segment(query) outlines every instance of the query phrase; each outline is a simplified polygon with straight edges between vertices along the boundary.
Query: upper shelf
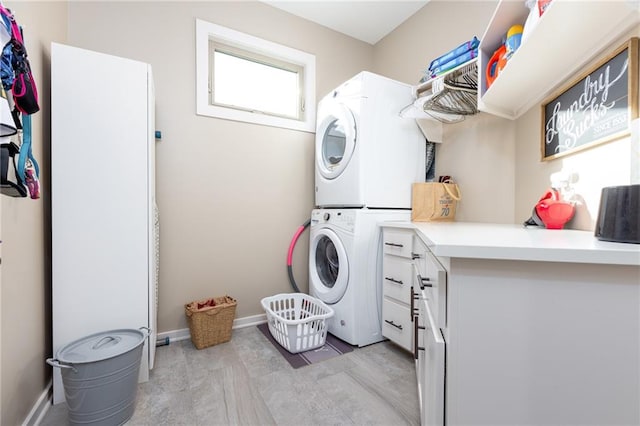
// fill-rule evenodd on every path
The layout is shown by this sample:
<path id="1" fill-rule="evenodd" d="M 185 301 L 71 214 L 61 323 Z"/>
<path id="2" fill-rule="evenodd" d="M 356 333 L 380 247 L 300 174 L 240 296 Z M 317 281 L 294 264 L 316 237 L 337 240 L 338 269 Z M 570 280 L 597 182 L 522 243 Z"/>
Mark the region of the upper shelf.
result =
<path id="1" fill-rule="evenodd" d="M 477 104 L 478 72 L 477 57 L 459 66 L 414 88 L 415 95 L 417 99 L 413 105 L 418 106 L 426 115 L 443 123 L 454 123 L 462 120 L 468 115 L 472 115 L 478 113 Z"/>
<path id="2" fill-rule="evenodd" d="M 501 0 L 479 46 L 479 79 L 478 106 L 479 110 L 510 119 L 515 119 L 543 100 L 553 89 L 566 80 L 588 61 L 605 48 L 616 48 L 609 45 L 624 33 L 640 23 L 640 2 L 631 0 L 589 1 L 553 0 L 527 38 L 516 51 L 490 87 L 486 88 L 485 72 L 488 61 L 503 41 L 507 31 L 511 25 L 524 23 L 529 11 L 524 5 L 524 1 Z"/>

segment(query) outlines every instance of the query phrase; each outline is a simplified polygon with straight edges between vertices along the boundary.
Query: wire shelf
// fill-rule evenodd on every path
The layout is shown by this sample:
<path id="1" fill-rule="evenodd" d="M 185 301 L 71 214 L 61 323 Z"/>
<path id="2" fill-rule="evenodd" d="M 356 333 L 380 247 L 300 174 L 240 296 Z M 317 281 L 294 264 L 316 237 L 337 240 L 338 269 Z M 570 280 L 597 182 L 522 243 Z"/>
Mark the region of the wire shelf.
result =
<path id="1" fill-rule="evenodd" d="M 477 57 L 471 61 L 459 66 L 442 75 L 429 80 L 415 88 L 416 101 L 402 110 L 399 115 L 405 116 L 409 113 L 408 109 L 417 107 L 423 113 L 443 123 L 455 123 L 463 120 L 466 116 L 478 113 L 477 101 L 478 77 Z"/>

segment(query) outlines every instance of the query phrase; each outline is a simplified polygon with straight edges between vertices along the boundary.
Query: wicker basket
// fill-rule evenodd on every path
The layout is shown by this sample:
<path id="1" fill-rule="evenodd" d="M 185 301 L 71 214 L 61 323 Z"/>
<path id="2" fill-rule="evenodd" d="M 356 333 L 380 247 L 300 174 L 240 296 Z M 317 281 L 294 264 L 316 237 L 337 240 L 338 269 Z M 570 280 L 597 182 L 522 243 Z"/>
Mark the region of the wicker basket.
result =
<path id="1" fill-rule="evenodd" d="M 192 342 L 198 350 L 221 343 L 227 342 L 231 339 L 233 322 L 237 303 L 236 300 L 228 296 L 224 296 L 211 299 L 207 299 L 199 301 L 195 301 L 185 305 L 185 312 L 190 331 Z M 204 305 L 213 300 L 216 306 L 206 306 L 198 309 L 198 305 Z"/>

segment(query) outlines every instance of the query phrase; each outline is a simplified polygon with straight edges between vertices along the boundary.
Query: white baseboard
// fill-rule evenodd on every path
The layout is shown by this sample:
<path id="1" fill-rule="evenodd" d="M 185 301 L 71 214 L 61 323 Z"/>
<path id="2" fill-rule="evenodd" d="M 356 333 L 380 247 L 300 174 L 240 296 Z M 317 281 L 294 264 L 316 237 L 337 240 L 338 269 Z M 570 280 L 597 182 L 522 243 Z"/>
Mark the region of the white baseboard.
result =
<path id="1" fill-rule="evenodd" d="M 244 328 L 258 325 L 267 321 L 266 314 L 261 314 L 257 315 L 251 316 L 235 319 L 232 328 L 235 329 Z"/>
<path id="2" fill-rule="evenodd" d="M 266 313 L 257 315 L 240 318 L 235 319 L 232 326 L 232 329 L 238 329 L 257 325 L 266 322 Z M 190 332 L 188 328 L 159 333 L 157 335 L 157 340 L 161 341 L 167 339 L 168 337 L 170 342 L 175 342 L 183 340 L 190 339 Z"/>
<path id="3" fill-rule="evenodd" d="M 183 329 L 173 330 L 167 332 L 157 333 L 157 341 L 162 341 L 169 337 L 170 342 L 175 342 L 188 339 L 190 338 L 190 332 L 188 328 Z"/>
<path id="4" fill-rule="evenodd" d="M 40 396 L 23 422 L 21 426 L 36 426 L 40 424 L 46 413 L 51 406 L 52 396 L 52 381 L 49 382 Z"/>

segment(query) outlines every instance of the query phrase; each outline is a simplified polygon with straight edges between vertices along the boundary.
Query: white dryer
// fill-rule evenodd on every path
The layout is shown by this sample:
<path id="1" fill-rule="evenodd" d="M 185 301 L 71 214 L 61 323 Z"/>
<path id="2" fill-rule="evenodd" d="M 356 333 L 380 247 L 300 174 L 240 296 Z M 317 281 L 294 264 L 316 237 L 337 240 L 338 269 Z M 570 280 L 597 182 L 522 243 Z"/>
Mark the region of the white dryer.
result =
<path id="1" fill-rule="evenodd" d="M 406 210 L 332 209 L 316 209 L 312 211 L 310 230 L 309 290 L 310 294 L 331 306 L 335 313 L 329 321 L 328 332 L 352 345 L 363 346 L 384 340 L 382 333 L 382 292 L 381 271 L 382 265 L 381 230 L 378 224 L 383 221 L 410 221 L 410 211 Z"/>
<path id="2" fill-rule="evenodd" d="M 368 72 L 361 72 L 324 97 L 319 103 L 316 130 L 316 153 L 315 176 L 316 206 L 323 207 L 411 208 L 411 183 L 425 181 L 425 139 L 414 120 L 402 119 L 398 113 L 414 99 L 411 86 Z"/>

